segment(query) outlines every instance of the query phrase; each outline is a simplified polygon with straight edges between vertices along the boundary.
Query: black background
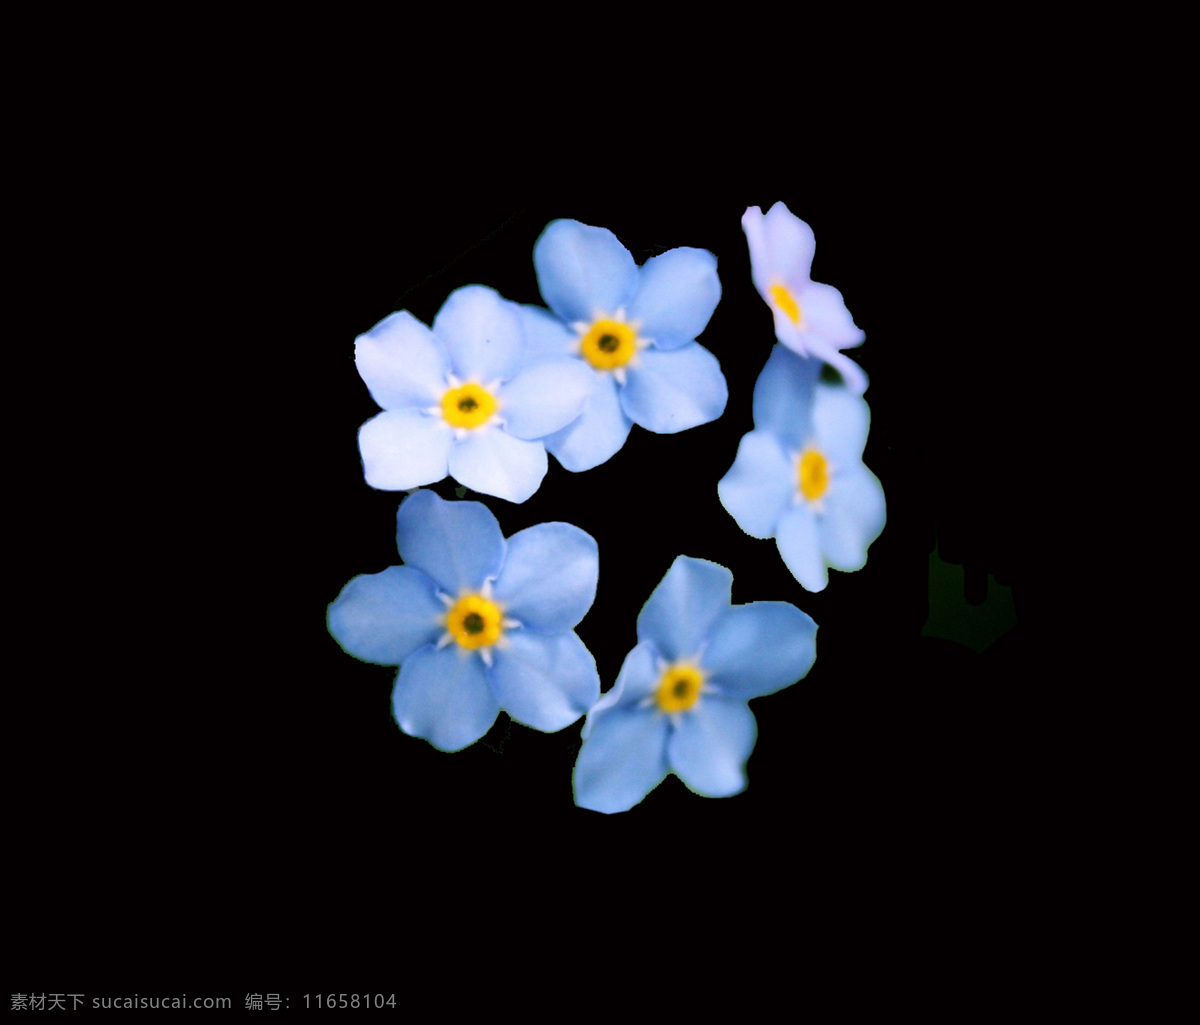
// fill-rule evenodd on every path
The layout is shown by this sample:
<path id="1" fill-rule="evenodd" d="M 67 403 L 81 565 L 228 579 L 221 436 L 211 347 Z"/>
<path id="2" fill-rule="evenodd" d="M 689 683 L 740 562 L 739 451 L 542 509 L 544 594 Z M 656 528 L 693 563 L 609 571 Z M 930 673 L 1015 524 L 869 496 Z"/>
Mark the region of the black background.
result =
<path id="1" fill-rule="evenodd" d="M 44 910 L 45 934 L 68 927 L 79 942 L 30 940 L 32 961 L 53 948 L 72 967 L 119 922 L 133 922 L 143 940 L 162 937 L 161 958 L 195 945 L 191 921 L 217 922 L 230 963 L 262 964 L 316 921 L 325 975 L 346 970 L 340 950 L 372 930 L 426 937 L 448 928 L 456 944 L 501 942 L 514 921 L 540 915 L 566 938 L 566 922 L 620 899 L 686 907 L 698 891 L 719 902 L 840 895 L 849 902 L 908 900 L 931 878 L 967 878 L 1022 859 L 1012 831 L 1029 771 L 1027 641 L 1030 604 L 1014 529 L 1030 496 L 1014 480 L 1013 425 L 1022 370 L 1011 357 L 1011 257 L 1030 228 L 1021 206 L 912 171 L 789 176 L 787 191 L 726 191 L 714 183 L 680 192 L 522 196 L 475 190 L 405 190 L 399 167 L 395 200 L 360 202 L 351 188 L 273 203 L 270 221 L 228 241 L 243 250 L 223 288 L 245 296 L 246 309 L 182 366 L 205 382 L 168 420 L 180 428 L 184 480 L 155 479 L 123 513 L 121 588 L 95 560 L 74 567 L 91 585 L 84 617 L 97 631 L 87 659 L 34 698 L 16 741 L 23 756 L 14 822 L 23 835 L 20 875 Z M 638 610 L 679 553 L 712 560 L 733 570 L 733 601 L 789 600 L 818 622 L 817 663 L 805 681 L 752 704 L 760 725 L 746 792 L 731 799 L 701 799 L 672 776 L 630 812 L 608 817 L 573 807 L 571 781 L 580 725 L 546 736 L 501 717 L 484 739 L 451 755 L 400 732 L 391 715 L 392 670 L 349 658 L 325 631 L 326 608 L 352 576 L 398 563 L 393 523 L 400 496 L 364 484 L 355 433 L 377 410 L 353 365 L 354 338 L 398 308 L 429 324 L 451 290 L 478 282 L 517 302 L 540 303 L 531 250 L 542 228 L 558 216 L 610 228 L 640 262 L 678 245 L 715 252 L 724 295 L 700 341 L 719 359 L 729 385 L 728 408 L 717 422 L 667 437 L 634 428 L 624 448 L 601 468 L 571 475 L 554 461 L 538 492 L 521 506 L 482 496 L 507 535 L 542 520 L 570 520 L 598 539 L 601 570 L 596 602 L 578 629 L 609 688 L 634 641 Z M 782 200 L 813 227 L 817 242 L 812 278 L 838 287 L 867 341 L 850 355 L 868 372 L 872 427 L 864 458 L 886 490 L 888 523 L 859 573 L 832 572 L 825 592 L 808 594 L 784 568 L 773 542 L 747 538 L 719 504 L 716 489 L 751 424 L 751 389 L 775 341 L 770 313 L 752 287 L 741 213 Z M 936 544 L 942 562 L 964 569 L 964 590 L 935 592 L 966 627 L 930 637 L 929 561 Z M 1013 597 L 1016 627 L 995 608 L 998 585 Z M 434 487 L 452 498 L 454 480 Z"/>

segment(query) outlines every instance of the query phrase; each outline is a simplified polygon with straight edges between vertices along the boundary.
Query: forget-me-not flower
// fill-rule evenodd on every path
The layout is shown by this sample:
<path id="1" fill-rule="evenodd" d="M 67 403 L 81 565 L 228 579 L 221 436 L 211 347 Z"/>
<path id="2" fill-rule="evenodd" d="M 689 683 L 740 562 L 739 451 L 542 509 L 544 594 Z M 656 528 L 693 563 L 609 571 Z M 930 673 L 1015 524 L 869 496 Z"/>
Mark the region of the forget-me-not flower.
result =
<path id="1" fill-rule="evenodd" d="M 714 256 L 708 251 L 681 246 L 654 257 L 640 267 L 611 231 L 570 220 L 557 220 L 549 224 L 535 244 L 534 261 L 541 294 L 549 309 L 520 307 L 533 351 L 554 356 L 570 355 L 591 371 L 589 397 L 580 418 L 544 440 L 547 448 L 568 471 L 584 471 L 605 462 L 622 447 L 634 423 L 654 433 L 671 434 L 715 420 L 723 413 L 729 392 L 717 359 L 694 340 L 707 325 L 722 293 Z"/>
<path id="2" fill-rule="evenodd" d="M 707 561 L 679 556 L 643 608 L 637 620 L 638 645 L 627 656 L 614 686 L 589 712 L 574 773 L 575 804 L 607 814 L 627 810 L 639 802 L 672 771 L 693 791 L 705 796 L 731 796 L 746 788 L 745 764 L 754 746 L 758 728 L 747 701 L 785 688 L 806 675 L 814 662 L 816 625 L 808 615 L 788 603 L 767 601 L 731 606 L 732 574 L 728 569 Z"/>
<path id="3" fill-rule="evenodd" d="M 731 469 L 718 484 L 719 500 L 744 531 L 755 538 L 775 538 L 782 559 L 797 580 L 810 591 L 820 591 L 827 585 L 827 567 L 850 571 L 863 568 L 869 546 L 882 532 L 886 519 L 885 495 L 878 479 L 861 461 L 870 422 L 870 410 L 865 400 L 845 387 L 820 381 L 820 360 L 801 358 L 782 345 L 775 346 L 755 386 L 753 400 L 754 430 L 743 437 Z"/>
<path id="4" fill-rule="evenodd" d="M 572 359 L 542 357 L 531 363 L 518 308 L 484 286 L 468 286 L 451 293 L 429 329 L 405 310 L 392 314 L 356 340 L 356 365 L 373 398 L 385 410 L 361 426 L 359 442 L 367 483 L 382 490 L 408 490 L 441 480 L 449 474 L 471 490 L 521 503 L 536 491 L 549 468 L 542 438 L 562 428 L 580 414 L 592 386 L 591 376 Z"/>
<path id="5" fill-rule="evenodd" d="M 777 339 L 800 356 L 812 356 L 830 364 L 839 372 L 849 388 L 860 395 L 866 389 L 867 381 L 863 371 L 839 350 L 860 345 L 866 335 L 855 325 L 838 288 L 811 281 L 810 270 L 815 248 L 815 237 L 809 225 L 792 214 L 782 202 L 776 202 L 764 216 L 759 207 L 748 207 L 742 219 L 750 254 L 752 279 L 757 290 L 772 311 Z"/>
<path id="6" fill-rule="evenodd" d="M 364 661 L 399 666 L 392 699 L 395 718 L 402 730 L 448 752 L 462 749 L 484 736 L 502 709 L 519 722 L 545 732 L 558 731 L 584 714 L 599 697 L 599 679 L 594 659 L 574 630 L 594 601 L 598 577 L 598 552 L 595 540 L 580 528 L 561 522 L 540 523 L 505 539 L 496 518 L 481 502 L 446 501 L 424 489 L 404 499 L 397 515 L 397 543 L 404 565 L 352 578 L 328 611 L 328 630 L 348 653 Z"/>

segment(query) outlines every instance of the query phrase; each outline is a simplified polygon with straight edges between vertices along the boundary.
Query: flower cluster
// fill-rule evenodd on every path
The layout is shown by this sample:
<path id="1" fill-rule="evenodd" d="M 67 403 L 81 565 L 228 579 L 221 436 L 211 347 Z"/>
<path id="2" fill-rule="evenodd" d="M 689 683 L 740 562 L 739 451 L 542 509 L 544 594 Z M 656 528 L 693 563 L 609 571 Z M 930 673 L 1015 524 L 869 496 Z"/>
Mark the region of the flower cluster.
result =
<path id="1" fill-rule="evenodd" d="M 668 435 L 716 420 L 727 405 L 727 382 L 714 355 L 698 343 L 722 294 L 714 255 L 702 249 L 674 248 L 639 265 L 611 231 L 561 219 L 546 227 L 534 246 L 533 264 L 545 308 L 514 304 L 485 286 L 462 287 L 449 296 L 429 327 L 404 310 L 386 318 L 356 340 L 356 368 L 382 411 L 360 427 L 359 444 L 366 482 L 377 489 L 410 491 L 397 512 L 397 545 L 403 564 L 352 578 L 328 609 L 328 631 L 352 657 L 398 668 L 391 701 L 399 728 L 443 751 L 458 751 L 483 737 L 501 712 L 539 731 L 554 732 L 586 716 L 573 782 L 577 805 L 608 814 L 631 809 L 672 772 L 697 794 L 720 797 L 742 792 L 758 726 L 747 702 L 779 691 L 805 677 L 815 662 L 816 623 L 786 601 L 732 605 L 733 572 L 706 559 L 678 556 L 637 617 L 637 639 L 610 690 L 602 695 L 595 660 L 574 630 L 594 604 L 599 572 L 599 546 L 589 534 L 567 522 L 544 522 L 505 537 L 495 516 L 479 501 L 448 501 L 423 488 L 450 475 L 477 492 L 521 504 L 538 490 L 547 472 L 549 452 L 569 471 L 586 471 L 614 457 L 636 426 Z M 825 588 L 828 569 L 859 569 L 886 519 L 882 487 L 861 461 L 871 415 L 863 397 L 867 377 L 840 351 L 863 341 L 836 288 L 810 281 L 813 232 L 778 203 L 765 214 L 750 207 L 742 220 L 751 255 L 753 284 L 771 309 L 778 341 L 753 390 L 754 430 L 743 437 L 733 466 L 717 486 L 720 501 L 747 534 L 776 540 L 783 560 L 805 589 Z"/>
<path id="2" fill-rule="evenodd" d="M 828 567 L 851 572 L 864 566 L 869 545 L 881 534 L 886 518 L 884 493 L 878 479 L 861 462 L 870 422 L 870 411 L 858 385 L 866 386 L 861 370 L 836 350 L 839 344 L 858 344 L 861 339 L 836 289 L 807 281 L 813 246 L 811 229 L 777 203 L 764 217 L 753 207 L 742 220 L 749 240 L 755 285 L 773 309 L 778 340 L 754 388 L 753 411 L 755 429 L 742 438 L 732 467 L 718 485 L 719 501 L 747 534 L 757 538 L 775 538 L 782 559 L 797 580 L 811 592 L 826 588 Z M 823 381 L 822 368 L 826 363 L 840 371 L 841 383 Z"/>
<path id="3" fill-rule="evenodd" d="M 551 310 L 508 302 L 490 288 L 470 285 L 451 294 L 428 329 L 405 310 L 391 315 L 356 340 L 356 365 L 374 400 L 385 410 L 361 426 L 359 442 L 367 483 L 383 490 L 409 490 L 452 476 L 474 491 L 520 503 L 536 492 L 547 472 L 547 449 L 570 471 L 587 470 L 611 458 L 623 445 L 634 422 L 655 433 L 675 433 L 716 419 L 724 411 L 728 387 L 715 357 L 693 339 L 706 327 L 721 294 L 714 256 L 700 249 L 678 248 L 659 255 L 640 267 L 610 231 L 560 219 L 549 225 L 535 246 L 534 262 L 541 291 Z"/>

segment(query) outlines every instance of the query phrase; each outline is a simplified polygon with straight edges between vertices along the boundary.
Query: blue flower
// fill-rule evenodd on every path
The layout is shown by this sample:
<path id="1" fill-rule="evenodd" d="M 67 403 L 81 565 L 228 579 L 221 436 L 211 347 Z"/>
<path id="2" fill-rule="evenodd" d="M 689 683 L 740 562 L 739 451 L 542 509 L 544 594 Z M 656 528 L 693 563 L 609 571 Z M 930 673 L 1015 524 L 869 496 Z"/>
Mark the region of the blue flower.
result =
<path id="1" fill-rule="evenodd" d="M 820 360 L 800 358 L 782 345 L 775 346 L 755 386 L 752 409 L 756 429 L 743 437 L 731 469 L 718 484 L 719 500 L 744 531 L 755 538 L 775 538 L 782 559 L 797 580 L 810 591 L 820 591 L 827 585 L 827 567 L 849 571 L 863 568 L 869 545 L 881 534 L 886 520 L 885 495 L 878 479 L 860 461 L 870 424 L 870 410 L 865 400 L 845 387 L 820 381 Z"/>
<path id="2" fill-rule="evenodd" d="M 622 447 L 634 423 L 654 433 L 671 434 L 713 421 L 723 413 L 729 392 L 717 359 L 694 340 L 705 328 L 722 294 L 713 254 L 685 246 L 657 255 L 640 267 L 611 231 L 570 220 L 557 220 L 548 225 L 534 247 L 534 262 L 542 297 L 551 309 L 520 307 L 533 351 L 553 356 L 570 355 L 590 371 L 590 395 L 580 418 L 544 440 L 547 448 L 568 471 L 584 471 L 605 462 Z"/>
<path id="3" fill-rule="evenodd" d="M 517 307 L 483 286 L 470 286 L 451 293 L 429 329 L 405 310 L 392 314 L 356 340 L 356 365 L 373 398 L 385 410 L 361 426 L 359 442 L 367 483 L 382 490 L 408 490 L 438 481 L 451 474 L 467 488 L 514 502 L 523 502 L 537 490 L 548 469 L 546 450 L 541 438 L 564 427 L 580 413 L 592 386 L 591 376 L 573 360 L 540 358 L 531 364 Z"/>
<path id="4" fill-rule="evenodd" d="M 855 325 L 837 288 L 811 281 L 810 270 L 815 248 L 815 238 L 809 225 L 792 214 L 782 202 L 776 202 L 764 216 L 758 207 L 748 207 L 742 219 L 750 253 L 752 279 L 756 288 L 773 312 L 777 339 L 800 356 L 813 356 L 833 366 L 853 391 L 860 394 L 866 389 L 867 381 L 863 371 L 839 350 L 861 344 L 866 335 Z"/>
<path id="5" fill-rule="evenodd" d="M 731 796 L 747 787 L 744 767 L 756 741 L 756 721 L 746 701 L 781 690 L 805 676 L 814 662 L 816 625 L 808 615 L 788 603 L 766 601 L 731 607 L 732 574 L 724 567 L 702 560 L 679 556 L 644 606 L 637 622 L 638 645 L 627 656 L 613 688 L 590 710 L 583 729 L 584 741 L 574 771 L 575 804 L 607 814 L 626 810 L 639 802 L 672 771 L 692 790 L 704 796 Z"/>
<path id="6" fill-rule="evenodd" d="M 598 548 L 592 536 L 569 523 L 547 522 L 522 530 L 505 540 L 495 516 L 480 502 L 446 501 L 430 491 L 419 491 L 402 501 L 397 517 L 397 545 L 405 564 L 351 579 L 328 611 L 328 629 L 346 652 L 364 661 L 400 666 L 393 693 L 393 713 L 402 730 L 448 752 L 465 748 L 485 734 L 502 709 L 517 721 L 545 732 L 557 731 L 579 718 L 598 699 L 599 681 L 594 659 L 574 631 L 594 600 L 598 576 Z"/>

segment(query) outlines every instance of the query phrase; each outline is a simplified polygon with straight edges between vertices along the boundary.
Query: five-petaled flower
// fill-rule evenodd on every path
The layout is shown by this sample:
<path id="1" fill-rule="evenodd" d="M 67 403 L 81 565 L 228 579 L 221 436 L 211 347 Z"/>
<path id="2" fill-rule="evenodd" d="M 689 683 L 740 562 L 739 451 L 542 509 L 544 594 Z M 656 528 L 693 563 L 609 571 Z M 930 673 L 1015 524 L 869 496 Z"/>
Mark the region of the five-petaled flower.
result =
<path id="1" fill-rule="evenodd" d="M 558 731 L 584 714 L 600 695 L 596 663 L 574 630 L 593 603 L 599 576 L 596 540 L 579 528 L 563 522 L 540 523 L 505 539 L 496 518 L 481 502 L 445 501 L 431 491 L 419 491 L 403 500 L 397 515 L 397 543 L 404 565 L 352 578 L 328 611 L 328 630 L 348 653 L 364 661 L 400 666 L 393 693 L 393 712 L 402 730 L 448 752 L 464 748 L 483 736 L 503 709 L 515 720 L 545 732 Z"/>
<path id="2" fill-rule="evenodd" d="M 809 225 L 792 214 L 782 202 L 776 202 L 764 216 L 759 207 L 748 207 L 742 219 L 750 254 L 752 279 L 757 290 L 772 310 L 777 339 L 798 355 L 815 357 L 833 366 L 840 374 L 850 389 L 859 394 L 866 390 L 867 381 L 863 371 L 839 350 L 860 345 L 866 335 L 855 325 L 838 288 L 811 281 L 810 270 L 815 248 L 815 237 Z"/>
<path id="3" fill-rule="evenodd" d="M 722 294 L 713 254 L 687 246 L 663 252 L 640 267 L 611 231 L 570 220 L 555 220 L 548 225 L 534 247 L 534 261 L 541 294 L 549 308 L 520 307 L 532 351 L 551 356 L 570 355 L 590 371 L 589 397 L 580 418 L 543 440 L 547 448 L 568 471 L 584 471 L 605 462 L 622 447 L 634 423 L 654 433 L 674 433 L 713 421 L 723 413 L 729 392 L 717 359 L 694 340 L 705 328 Z"/>
<path id="4" fill-rule="evenodd" d="M 755 430 L 743 436 L 733 465 L 718 485 L 719 501 L 747 534 L 759 538 L 775 538 L 781 557 L 796 579 L 809 591 L 820 591 L 827 585 L 827 567 L 850 571 L 863 568 L 869 546 L 882 532 L 886 519 L 885 494 L 876 476 L 861 463 L 871 412 L 864 399 L 843 386 L 821 382 L 819 360 L 801 358 L 780 344 L 775 346 L 754 388 L 753 405 Z"/>
<path id="5" fill-rule="evenodd" d="M 356 340 L 356 364 L 374 399 L 385 410 L 361 426 L 359 441 L 367 483 L 382 490 L 408 490 L 444 479 L 448 473 L 469 489 L 515 502 L 523 502 L 537 490 L 548 469 L 546 450 L 541 438 L 559 430 L 580 414 L 592 386 L 591 376 L 569 357 L 530 359 L 517 307 L 486 287 L 468 286 L 452 292 L 428 329 L 405 310 L 392 314 Z"/>
<path id="6" fill-rule="evenodd" d="M 584 740 L 574 771 L 575 802 L 582 807 L 607 813 L 625 811 L 639 802 L 672 771 L 692 790 L 706 796 L 731 796 L 747 787 L 744 768 L 757 738 L 757 725 L 746 701 L 784 689 L 807 674 L 814 662 L 816 625 L 808 615 L 788 603 L 767 601 L 731 606 L 732 572 L 712 562 L 679 556 L 646 603 L 637 620 L 638 643 L 627 656 L 613 688 L 591 708 L 583 729 Z"/>

